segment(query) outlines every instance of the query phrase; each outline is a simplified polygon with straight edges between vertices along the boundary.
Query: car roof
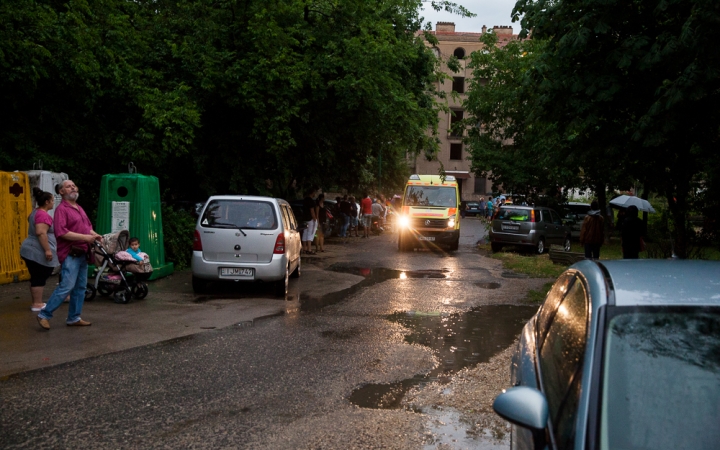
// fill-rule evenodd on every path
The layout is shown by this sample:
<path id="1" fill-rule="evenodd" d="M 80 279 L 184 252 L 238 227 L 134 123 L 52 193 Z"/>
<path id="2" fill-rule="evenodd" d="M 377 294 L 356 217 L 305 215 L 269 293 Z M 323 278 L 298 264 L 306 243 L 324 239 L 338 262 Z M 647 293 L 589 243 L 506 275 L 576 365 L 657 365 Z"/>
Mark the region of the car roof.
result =
<path id="1" fill-rule="evenodd" d="M 262 196 L 240 195 L 217 195 L 215 196 L 211 196 L 208 200 L 208 202 L 214 200 L 245 200 L 264 201 L 268 201 L 272 202 L 275 201 L 281 204 L 288 203 L 284 200 L 279 198 L 268 197 Z"/>
<path id="2" fill-rule="evenodd" d="M 620 306 L 651 306 L 656 305 L 675 306 L 720 306 L 720 261 L 680 260 L 613 260 L 599 262 L 609 273 L 615 295 L 615 305 Z"/>

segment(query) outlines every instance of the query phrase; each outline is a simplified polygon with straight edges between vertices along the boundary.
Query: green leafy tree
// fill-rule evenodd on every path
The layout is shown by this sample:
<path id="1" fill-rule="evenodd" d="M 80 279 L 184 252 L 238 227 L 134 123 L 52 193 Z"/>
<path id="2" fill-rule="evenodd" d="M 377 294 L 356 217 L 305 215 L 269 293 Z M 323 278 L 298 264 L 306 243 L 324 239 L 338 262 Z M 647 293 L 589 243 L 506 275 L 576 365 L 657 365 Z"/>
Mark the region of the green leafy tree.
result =
<path id="1" fill-rule="evenodd" d="M 719 50 L 712 45 L 720 31 L 715 25 L 720 17 L 718 3 L 708 0 L 624 1 L 586 0 L 556 2 L 543 0 L 519 0 L 514 11 L 515 17 L 522 15 L 523 35 L 532 31 L 533 39 L 548 40 L 546 50 L 540 55 L 529 77 L 538 89 L 537 101 L 528 107 L 527 112 L 531 120 L 546 120 L 557 124 L 568 145 L 566 149 L 576 155 L 580 167 L 600 181 L 609 173 L 641 181 L 645 187 L 666 195 L 671 213 L 676 253 L 681 257 L 686 256 L 690 233 L 687 223 L 693 180 L 702 175 L 705 162 L 712 160 L 720 123 L 717 105 L 718 89 Z"/>

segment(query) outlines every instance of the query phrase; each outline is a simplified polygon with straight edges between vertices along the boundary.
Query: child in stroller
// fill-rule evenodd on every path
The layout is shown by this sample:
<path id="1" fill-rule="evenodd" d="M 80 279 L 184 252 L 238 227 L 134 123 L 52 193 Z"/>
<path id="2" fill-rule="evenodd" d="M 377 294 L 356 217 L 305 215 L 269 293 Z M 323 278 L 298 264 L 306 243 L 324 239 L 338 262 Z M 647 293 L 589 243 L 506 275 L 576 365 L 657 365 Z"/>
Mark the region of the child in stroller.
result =
<path id="1" fill-rule="evenodd" d="M 89 284 L 86 293 L 86 300 L 93 300 L 97 292 L 104 296 L 114 295 L 114 302 L 119 303 L 128 303 L 132 297 L 139 299 L 145 298 L 148 293 L 148 287 L 146 283 L 153 270 L 147 255 L 141 252 L 139 254 L 143 261 L 138 261 L 127 251 L 130 243 L 129 233 L 126 229 L 121 231 L 104 235 L 102 244 L 95 242 L 92 253 L 96 268 L 94 274 L 94 284 Z"/>

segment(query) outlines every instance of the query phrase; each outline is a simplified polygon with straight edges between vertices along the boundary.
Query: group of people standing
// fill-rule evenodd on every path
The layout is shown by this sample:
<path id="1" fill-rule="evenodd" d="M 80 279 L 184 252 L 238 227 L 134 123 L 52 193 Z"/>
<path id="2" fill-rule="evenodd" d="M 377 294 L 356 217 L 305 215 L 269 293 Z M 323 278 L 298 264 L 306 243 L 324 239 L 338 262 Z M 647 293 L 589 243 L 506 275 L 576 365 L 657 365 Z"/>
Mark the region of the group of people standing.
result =
<path id="1" fill-rule="evenodd" d="M 37 206 L 29 216 L 28 236 L 22 244 L 20 253 L 30 273 L 31 311 L 38 312 L 37 319 L 40 326 L 46 330 L 50 329 L 49 321 L 55 312 L 67 298 L 69 305 L 66 322 L 67 326 L 88 326 L 92 324 L 81 318 L 87 282 L 89 248 L 94 241 L 102 241 L 102 237 L 94 231 L 90 221 L 84 210 L 77 202 L 79 190 L 72 180 L 66 180 L 59 186 L 59 193 L 62 197 L 62 201 L 55 209 L 53 218 L 49 213 L 54 207 L 54 195 L 35 187 L 33 193 Z M 43 289 L 57 264 L 61 264 L 60 282 L 46 303 L 42 302 Z"/>
<path id="2" fill-rule="evenodd" d="M 639 211 L 636 206 L 630 206 L 623 211 L 623 218 L 618 221 L 618 228 L 620 229 L 623 259 L 638 259 L 640 252 L 644 250 L 645 245 L 643 237 L 644 231 L 644 225 L 642 221 L 638 216 Z M 599 259 L 600 255 L 600 249 L 605 240 L 605 220 L 601 212 L 597 201 L 593 201 L 590 209 L 584 219 L 581 228 L 579 241 L 584 247 L 586 259 Z"/>
<path id="3" fill-rule="evenodd" d="M 302 232 L 302 253 L 308 255 L 314 255 L 320 252 L 325 252 L 324 244 L 326 224 L 333 216 L 339 225 L 338 236 L 344 238 L 353 236 L 365 238 L 369 238 L 373 217 L 378 217 L 379 225 L 382 229 L 389 207 L 385 205 L 385 198 L 381 194 L 373 200 L 368 192 L 358 201 L 354 195 L 336 196 L 336 205 L 331 212 L 325 200 L 325 194 L 319 193 L 317 188 L 311 188 L 305 192 L 303 200 L 303 214 L 302 219 L 305 227 Z M 312 242 L 315 242 L 315 250 L 312 249 Z M 362 235 L 359 233 L 362 225 Z"/>

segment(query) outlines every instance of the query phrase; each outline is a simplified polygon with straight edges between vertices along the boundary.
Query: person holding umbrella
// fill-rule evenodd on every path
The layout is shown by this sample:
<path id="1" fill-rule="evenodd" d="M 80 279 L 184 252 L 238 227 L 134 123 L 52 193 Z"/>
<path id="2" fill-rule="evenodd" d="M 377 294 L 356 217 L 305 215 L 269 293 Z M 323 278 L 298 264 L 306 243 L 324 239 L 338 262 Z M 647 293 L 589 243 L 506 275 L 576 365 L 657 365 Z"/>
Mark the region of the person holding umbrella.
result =
<path id="1" fill-rule="evenodd" d="M 638 207 L 633 205 L 632 205 L 627 208 L 626 217 L 622 224 L 621 238 L 622 244 L 623 259 L 639 259 L 639 251 L 643 250 L 644 244 L 642 237 L 643 223 L 638 217 Z"/>

